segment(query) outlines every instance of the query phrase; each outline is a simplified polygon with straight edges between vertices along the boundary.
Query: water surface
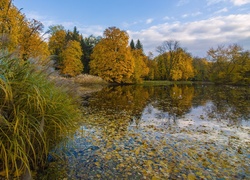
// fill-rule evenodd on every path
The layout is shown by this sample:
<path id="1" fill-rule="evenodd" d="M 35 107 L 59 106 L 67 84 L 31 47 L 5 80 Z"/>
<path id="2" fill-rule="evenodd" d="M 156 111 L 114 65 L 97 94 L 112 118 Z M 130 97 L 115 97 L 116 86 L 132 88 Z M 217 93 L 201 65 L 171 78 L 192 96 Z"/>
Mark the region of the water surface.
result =
<path id="1" fill-rule="evenodd" d="M 250 91 L 248 87 L 217 86 L 207 85 L 172 85 L 170 86 L 117 86 L 109 87 L 83 98 L 83 108 L 84 118 L 73 139 L 67 143 L 65 148 L 59 147 L 52 152 L 48 169 L 43 172 L 43 177 L 76 179 L 193 179 L 250 179 Z M 58 157 L 52 156 L 56 154 Z"/>

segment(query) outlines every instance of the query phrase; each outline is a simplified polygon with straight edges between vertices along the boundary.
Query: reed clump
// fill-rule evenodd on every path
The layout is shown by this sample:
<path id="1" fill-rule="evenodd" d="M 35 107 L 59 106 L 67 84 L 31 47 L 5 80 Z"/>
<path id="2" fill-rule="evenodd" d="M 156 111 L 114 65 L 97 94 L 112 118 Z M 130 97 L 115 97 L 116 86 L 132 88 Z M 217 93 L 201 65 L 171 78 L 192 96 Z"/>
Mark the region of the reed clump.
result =
<path id="1" fill-rule="evenodd" d="M 38 71 L 34 65 L 28 62 L 17 58 L 13 55 L 1 52 L 0 55 L 0 178 L 3 177 L 7 179 L 20 178 L 25 174 L 29 174 L 45 164 L 48 153 L 56 144 L 62 141 L 65 137 L 69 137 L 77 129 L 77 122 L 82 118 L 78 106 L 75 102 L 62 87 L 58 88 L 53 82 L 48 80 L 47 76 L 42 70 Z"/>

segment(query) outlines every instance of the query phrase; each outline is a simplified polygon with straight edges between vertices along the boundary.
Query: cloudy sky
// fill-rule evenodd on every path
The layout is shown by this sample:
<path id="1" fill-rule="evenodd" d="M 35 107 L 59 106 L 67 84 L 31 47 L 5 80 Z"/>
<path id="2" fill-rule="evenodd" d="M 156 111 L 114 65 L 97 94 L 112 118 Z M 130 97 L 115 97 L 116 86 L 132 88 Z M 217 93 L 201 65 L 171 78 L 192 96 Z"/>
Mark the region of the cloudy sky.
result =
<path id="1" fill-rule="evenodd" d="M 143 45 L 146 55 L 150 50 L 156 56 L 155 48 L 167 40 L 176 40 L 180 42 L 180 45 L 194 56 L 205 57 L 208 49 L 212 47 L 216 48 L 219 45 L 227 45 L 235 43 L 242 46 L 246 50 L 250 50 L 250 0 L 14 0 L 14 5 L 18 7 L 30 19 L 34 18 L 40 21 L 44 24 L 46 30 L 48 26 L 61 24 L 67 29 L 73 30 L 75 25 L 82 35 L 86 37 L 92 34 L 96 36 L 102 35 L 104 30 L 109 27 L 115 26 L 128 32 L 130 38 L 135 40 L 140 39 Z"/>

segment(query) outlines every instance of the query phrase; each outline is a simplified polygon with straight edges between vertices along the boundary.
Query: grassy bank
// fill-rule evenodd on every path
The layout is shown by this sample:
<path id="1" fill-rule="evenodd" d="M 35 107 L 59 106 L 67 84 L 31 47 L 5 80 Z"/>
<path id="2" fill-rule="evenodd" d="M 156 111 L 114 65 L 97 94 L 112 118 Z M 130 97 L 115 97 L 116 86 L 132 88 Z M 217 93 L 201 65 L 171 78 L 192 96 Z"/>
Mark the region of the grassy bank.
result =
<path id="1" fill-rule="evenodd" d="M 191 84 L 194 82 L 190 81 L 159 81 L 155 80 L 157 81 L 143 81 L 143 83 L 141 84 L 149 86 L 161 85 L 165 85 L 178 84 Z"/>
<path id="2" fill-rule="evenodd" d="M 59 142 L 73 133 L 77 127 L 77 122 L 81 119 L 81 114 L 75 101 L 68 95 L 67 90 L 62 86 L 58 87 L 54 82 L 48 80 L 48 77 L 41 71 L 36 70 L 35 66 L 31 65 L 29 62 L 16 58 L 12 55 L 1 52 L 0 57 L 0 177 L 3 177 L 7 179 L 13 179 L 16 177 L 31 175 L 31 172 L 44 165 L 49 151 Z"/>

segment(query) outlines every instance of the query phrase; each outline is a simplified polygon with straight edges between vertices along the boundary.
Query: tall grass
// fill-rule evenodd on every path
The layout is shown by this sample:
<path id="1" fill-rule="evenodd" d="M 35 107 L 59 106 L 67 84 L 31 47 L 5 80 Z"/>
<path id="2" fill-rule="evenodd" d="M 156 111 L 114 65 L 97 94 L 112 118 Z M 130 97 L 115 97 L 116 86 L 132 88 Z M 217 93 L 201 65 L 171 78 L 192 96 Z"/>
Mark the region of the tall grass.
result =
<path id="1" fill-rule="evenodd" d="M 67 93 L 60 88 L 56 87 L 53 82 L 50 82 L 44 73 L 40 71 L 37 71 L 35 67 L 29 63 L 16 58 L 12 55 L 1 52 L 0 57 L 0 175 L 7 179 L 12 179 L 15 177 L 20 177 L 26 173 L 31 174 L 31 171 L 35 170 L 36 168 L 45 164 L 47 153 L 48 155 L 49 150 L 65 137 L 75 130 L 77 121 L 80 119 L 81 115 L 77 105 Z"/>

